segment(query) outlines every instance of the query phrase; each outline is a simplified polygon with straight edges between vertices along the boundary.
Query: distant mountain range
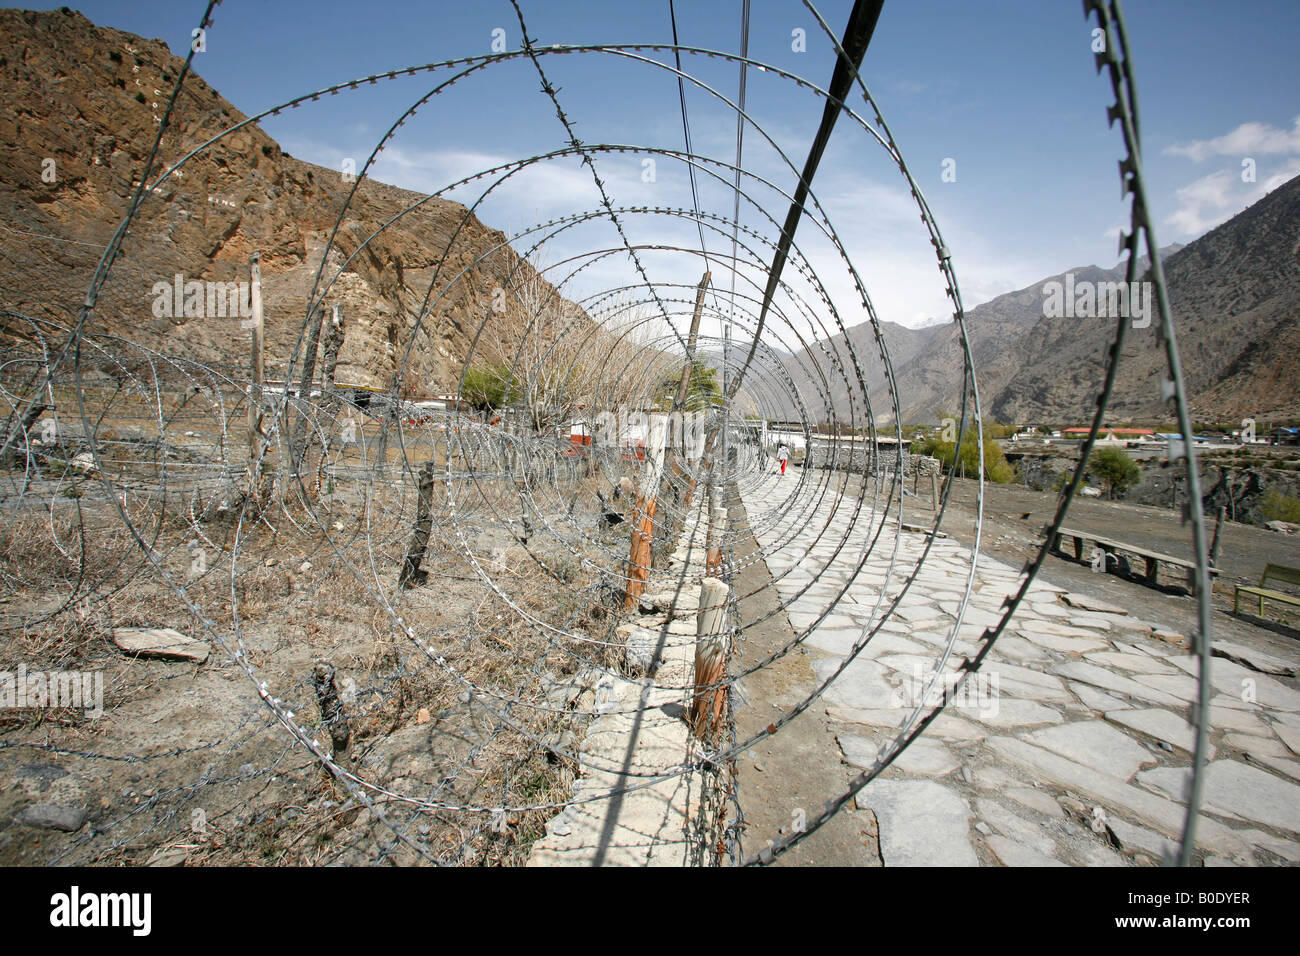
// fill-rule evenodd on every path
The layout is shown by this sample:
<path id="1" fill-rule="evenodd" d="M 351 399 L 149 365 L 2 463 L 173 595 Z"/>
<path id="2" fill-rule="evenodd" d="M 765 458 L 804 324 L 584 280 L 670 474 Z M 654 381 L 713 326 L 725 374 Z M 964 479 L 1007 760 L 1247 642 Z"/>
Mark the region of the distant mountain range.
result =
<path id="1" fill-rule="evenodd" d="M 1172 245 L 1161 250 L 1184 375 L 1195 418 L 1217 420 L 1298 418 L 1300 408 L 1300 176 L 1284 184 L 1230 220 L 1186 246 Z M 1103 382 L 1105 355 L 1114 337 L 1116 318 L 1047 317 L 1045 287 L 1072 275 L 1073 284 L 1122 282 L 1124 266 L 1107 269 L 1091 266 L 1072 268 L 968 310 L 966 320 L 985 419 L 1014 423 L 1088 421 Z M 934 421 L 938 409 L 956 410 L 960 397 L 964 366 L 955 322 L 914 329 L 883 322 L 882 335 L 890 355 L 904 424 Z M 854 419 L 862 423 L 865 406 L 855 375 L 852 389 L 822 349 L 847 360 L 846 341 L 861 365 L 876 423 L 893 423 L 893 405 L 871 326 L 864 323 L 790 357 L 786 363 L 811 415 L 848 422 L 851 396 Z M 1165 351 L 1157 338 L 1158 317 L 1152 306 L 1150 327 L 1129 329 L 1109 410 L 1111 420 L 1171 418 L 1171 404 L 1161 401 L 1161 384 L 1166 375 Z M 820 390 L 815 383 L 822 375 L 834 385 Z"/>

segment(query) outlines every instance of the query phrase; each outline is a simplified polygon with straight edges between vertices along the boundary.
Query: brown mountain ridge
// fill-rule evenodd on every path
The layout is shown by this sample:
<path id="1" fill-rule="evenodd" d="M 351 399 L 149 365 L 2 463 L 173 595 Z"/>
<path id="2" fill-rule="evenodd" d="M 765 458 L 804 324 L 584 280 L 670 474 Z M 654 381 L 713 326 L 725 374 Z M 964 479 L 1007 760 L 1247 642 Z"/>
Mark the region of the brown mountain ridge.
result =
<path id="1" fill-rule="evenodd" d="M 1230 421 L 1248 417 L 1265 420 L 1300 419 L 1300 177 L 1285 183 L 1231 219 L 1186 246 L 1170 246 L 1161 251 L 1184 373 L 1194 417 L 1204 420 Z M 1089 421 L 1104 378 L 1104 360 L 1115 333 L 1115 318 L 1046 317 L 1044 313 L 1046 283 L 1065 280 L 1062 272 L 968 310 L 966 320 L 985 417 L 1011 423 Z M 886 322 L 884 332 L 896 378 L 904 423 L 934 421 L 937 409 L 955 409 L 959 403 L 963 364 L 957 327 L 951 322 L 914 330 Z M 1172 407 L 1159 398 L 1167 367 L 1153 309 L 1151 326 L 1129 330 L 1109 410 L 1112 418 L 1165 419 Z M 866 369 L 868 392 L 877 421 L 892 422 L 892 407 L 869 325 L 864 323 L 830 339 L 825 346 L 843 351 L 846 337 Z M 1125 276 L 1122 263 L 1111 269 L 1089 266 L 1070 269 L 1076 282 L 1117 282 Z M 807 349 L 788 360 L 797 382 L 808 384 L 807 364 L 828 361 Z M 841 381 L 829 396 L 838 417 L 844 417 L 850 389 Z M 821 407 L 812 388 L 805 387 L 805 402 Z M 859 418 L 863 407 L 860 394 L 854 396 Z"/>
<path id="2" fill-rule="evenodd" d="M 125 213 L 183 61 L 171 55 L 165 43 L 102 27 L 67 9 L 63 12 L 0 10 L 0 305 L 24 314 L 69 323 L 75 320 L 102 251 Z M 121 335 L 165 353 L 216 364 L 246 363 L 248 335 L 236 317 L 160 315 L 154 307 L 158 282 L 247 280 L 250 252 L 261 253 L 268 376 L 284 365 L 305 321 L 307 302 L 330 235 L 352 185 L 341 173 L 292 158 L 253 123 L 189 159 L 142 207 L 93 314 L 91 330 Z M 501 233 L 486 227 L 457 203 L 432 198 L 385 229 L 339 275 L 326 301 L 343 305 L 346 326 L 338 380 L 386 387 L 413 337 L 410 377 L 424 393 L 454 389 L 471 339 L 490 311 L 492 294 L 519 260 Z M 183 85 L 153 178 L 203 142 L 246 117 L 192 72 Z M 366 179 L 361 184 L 324 265 L 326 281 L 382 225 L 424 197 Z M 412 334 L 431 281 L 434 290 L 421 335 Z M 515 282 L 537 280 L 525 262 Z"/>

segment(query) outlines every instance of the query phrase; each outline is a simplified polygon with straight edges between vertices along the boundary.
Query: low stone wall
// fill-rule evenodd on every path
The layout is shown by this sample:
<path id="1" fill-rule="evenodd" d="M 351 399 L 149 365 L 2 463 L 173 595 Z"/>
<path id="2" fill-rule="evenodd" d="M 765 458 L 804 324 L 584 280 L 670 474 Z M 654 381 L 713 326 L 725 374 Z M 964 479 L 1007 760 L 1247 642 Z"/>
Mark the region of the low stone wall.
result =
<path id="1" fill-rule="evenodd" d="M 892 449 L 875 451 L 869 442 L 826 441 L 813 438 L 809 445 L 803 467 L 840 470 L 864 473 L 874 460 L 877 470 L 886 475 L 892 474 L 898 464 L 898 453 Z M 905 477 L 925 477 L 932 473 L 939 474 L 939 463 L 937 459 L 904 452 L 902 456 L 902 470 Z"/>
<path id="2" fill-rule="evenodd" d="M 1214 460 L 1200 459 L 1203 508 L 1206 514 L 1214 515 L 1220 505 L 1225 506 L 1228 520 L 1263 525 L 1268 519 L 1260 507 L 1266 493 L 1271 489 L 1291 498 L 1300 498 L 1300 472 L 1281 467 L 1233 467 Z M 1188 502 L 1186 474 L 1183 463 L 1159 457 L 1139 460 L 1142 472 L 1139 482 L 1119 497 L 1127 502 L 1174 509 L 1179 508 Z M 1021 482 L 1036 490 L 1057 491 L 1059 481 L 1072 474 L 1077 462 L 1070 456 L 1027 456 L 1015 463 Z"/>

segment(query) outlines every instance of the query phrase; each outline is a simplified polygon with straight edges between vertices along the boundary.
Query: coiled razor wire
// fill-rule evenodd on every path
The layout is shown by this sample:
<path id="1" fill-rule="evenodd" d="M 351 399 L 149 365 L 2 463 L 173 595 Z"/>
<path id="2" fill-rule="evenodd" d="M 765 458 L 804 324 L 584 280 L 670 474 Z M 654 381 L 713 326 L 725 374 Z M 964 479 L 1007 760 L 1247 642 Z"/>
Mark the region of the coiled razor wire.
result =
<path id="1" fill-rule="evenodd" d="M 388 835 L 361 851 L 368 861 L 483 862 L 510 821 L 543 821 L 580 800 L 561 793 L 538 799 L 538 764 L 617 775 L 619 785 L 582 801 L 608 800 L 705 768 L 724 768 L 817 702 L 894 615 L 928 558 L 933 534 L 913 562 L 900 554 L 903 507 L 902 405 L 880 319 L 812 179 L 835 124 L 871 138 L 903 177 L 930 242 L 959 334 L 964 373 L 955 448 L 972 428 L 978 461 L 984 461 L 982 414 L 962 302 L 949 247 L 859 70 L 881 3 L 855 2 L 842 42 L 809 0 L 801 3 L 836 50 L 828 87 L 748 55 L 748 3 L 744 7 L 739 54 L 682 43 L 670 2 L 671 43 L 543 44 L 533 37 L 520 0 L 510 0 L 521 34 L 520 48 L 379 72 L 297 96 L 212 134 L 169 164 L 163 157 L 195 51 L 180 69 L 125 214 L 97 262 L 82 306 L 63 320 L 4 309 L 0 375 L 8 536 L 38 536 L 57 556 L 51 569 L 5 565 L 6 591 L 41 590 L 48 598 L 9 621 L 15 633 L 106 615 L 151 581 L 249 683 L 259 701 L 216 741 L 126 757 L 73 744 L 0 739 L 0 748 L 143 766 L 168 757 L 206 761 L 191 783 L 170 787 L 69 842 L 60 859 L 90 861 L 162 838 L 209 787 L 306 780 L 316 766 L 342 799 L 324 802 L 336 816 L 366 810 Z M 735 607 L 763 589 L 733 593 L 726 615 L 736 648 L 721 686 L 732 687 L 801 647 L 871 561 L 885 564 L 885 580 L 853 649 L 817 687 L 748 739 L 739 739 L 731 695 L 721 736 L 668 770 L 640 771 L 582 750 L 563 729 L 620 709 L 598 693 L 619 666 L 619 602 L 629 580 L 626 528 L 641 515 L 616 489 L 641 475 L 641 460 L 621 440 L 572 449 L 563 433 L 573 420 L 656 405 L 685 362 L 714 368 L 722 386 L 696 409 L 706 426 L 703 451 L 667 477 L 656 525 L 672 530 L 688 522 L 688 489 L 719 488 L 728 504 L 773 486 L 753 441 L 737 437 L 746 418 L 798 420 L 809 437 L 820 422 L 862 437 L 833 443 L 820 478 L 803 468 L 777 503 L 748 512 L 749 529 L 780 528 L 780 537 L 737 558 L 737 530 L 722 534 L 723 576 L 735 586 L 746 567 L 793 547 L 800 555 L 770 583 L 775 587 L 816 550 L 839 586 L 820 615 L 767 655 L 744 653 L 745 631 L 785 611 L 816 583 L 809 579 L 757 619 L 742 622 Z M 204 362 L 110 333 L 100 319 L 129 299 L 153 206 L 198 162 L 258 120 L 366 86 L 424 75 L 434 83 L 397 116 L 355 173 L 319 257 L 279 387 L 258 396 L 238 361 Z M 400 722 L 413 679 L 475 728 L 464 749 L 415 786 L 397 786 L 363 762 L 341 760 L 323 740 L 336 728 L 302 716 L 315 708 L 310 676 L 279 681 L 254 637 L 297 614 L 310 622 L 343 596 L 365 607 L 388 668 L 360 689 L 354 716 Z M 533 71 L 557 148 L 480 169 L 416 200 L 403 200 L 366 236 L 349 226 L 378 157 L 423 110 L 437 108 L 485 74 L 517 64 Z M 975 577 L 984 503 L 984 471 L 977 473 L 975 538 L 955 621 L 920 698 L 891 743 L 806 825 L 746 857 L 739 848 L 744 824 L 735 776 L 715 775 L 695 861 L 767 864 L 818 830 L 914 742 L 942 711 L 949 696 L 931 693 L 952 660 L 959 686 L 978 670 L 1028 591 L 1076 494 L 1110 399 L 1127 327 L 1119 318 L 1088 439 L 1019 589 L 967 658 L 954 651 Z M 410 227 L 432 210 L 450 216 L 451 230 L 369 409 L 337 386 L 314 397 L 311 375 L 323 313 L 346 296 L 350 277 L 395 226 Z M 1183 435 L 1192 425 L 1143 177 L 1131 49 L 1118 0 L 1083 0 L 1107 38 L 1096 67 L 1108 73 L 1126 151 L 1119 168 L 1132 215 L 1121 245 L 1131 283 L 1145 243 L 1169 370 L 1161 397 L 1174 403 Z M 677 88 L 683 144 L 584 141 L 551 66 L 572 57 L 665 75 Z M 402 399 L 446 313 L 484 273 L 495 276 L 524 324 L 503 334 L 495 303 L 472 316 L 456 394 L 473 393 L 472 368 L 499 367 L 500 421 L 467 410 L 417 411 Z M 595 204 L 484 241 L 477 211 L 532 174 L 577 163 L 590 179 Z M 745 75 L 752 67 L 821 103 L 823 120 L 804 163 L 784 152 L 746 100 Z M 1210 594 L 1200 506 L 1188 508 L 1197 563 L 1199 677 L 1195 761 L 1179 862 L 1191 862 L 1208 729 Z M 602 168 L 630 155 L 683 165 L 691 186 L 691 208 L 619 204 Z M 429 588 L 397 586 L 422 480 L 433 482 L 427 570 L 458 587 L 467 619 L 432 623 L 450 598 Z M 687 111 L 687 89 L 738 123 L 733 160 L 698 153 Z M 832 247 L 860 299 L 849 309 L 834 299 L 808 250 Z M 302 562 L 281 607 L 258 608 L 268 569 Z M 758 175 L 742 150 L 746 129 L 780 161 L 781 175 Z M 859 306 L 874 335 L 873 355 L 826 343 L 860 321 Z M 739 71 L 736 99 L 688 68 L 712 60 Z M 467 637 L 471 624 L 514 659 L 494 673 Z M 728 286 L 678 282 L 680 262 L 725 272 Z M 889 407 L 874 408 L 864 363 L 879 363 Z M 1190 502 L 1201 501 L 1194 448 L 1183 443 Z M 732 200 L 723 214 L 702 208 L 703 183 Z M 946 481 L 930 530 L 939 531 L 953 491 Z M 894 422 L 895 452 L 882 454 L 880 420 Z M 709 323 L 690 344 L 685 331 L 694 307 Z M 266 765 L 221 770 L 255 749 Z M 379 729 L 359 749 L 376 755 L 389 734 Z M 243 422 L 260 421 L 254 457 Z M 563 399 L 568 382 L 583 382 L 580 401 Z M 617 265 L 631 273 L 591 291 Z M 205 7 L 199 28 L 212 29 L 215 0 Z M 887 526 L 895 532 L 889 554 L 877 553 Z M 773 200 L 790 208 L 783 224 L 770 214 Z M 61 238 L 6 228 L 38 243 Z M 470 193 L 462 212 L 443 200 Z M 680 240 L 679 223 L 699 239 Z"/>

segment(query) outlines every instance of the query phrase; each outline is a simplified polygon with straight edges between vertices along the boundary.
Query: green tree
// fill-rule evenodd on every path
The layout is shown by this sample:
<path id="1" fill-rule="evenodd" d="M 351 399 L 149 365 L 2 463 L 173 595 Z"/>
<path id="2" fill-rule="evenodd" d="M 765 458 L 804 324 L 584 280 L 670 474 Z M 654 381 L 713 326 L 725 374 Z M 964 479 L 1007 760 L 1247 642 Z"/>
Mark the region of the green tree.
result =
<path id="1" fill-rule="evenodd" d="M 485 414 L 501 407 L 505 404 L 509 396 L 511 381 L 511 370 L 504 365 L 492 363 L 483 363 L 470 366 L 465 373 L 460 397 L 474 409 Z"/>
<path id="2" fill-rule="evenodd" d="M 1006 424 L 995 422 L 991 422 L 987 427 L 986 434 L 996 439 L 1004 439 L 1009 438 L 1015 434 L 1017 430 L 1016 426 L 1012 424 Z"/>
<path id="3" fill-rule="evenodd" d="M 955 442 L 944 441 L 940 438 L 929 438 L 913 445 L 913 453 L 937 458 L 949 473 L 956 472 L 967 477 L 976 477 L 979 472 L 979 450 L 974 427 L 968 427 L 962 439 L 960 455 L 956 453 Z M 1013 466 L 1007 461 L 1000 445 L 985 430 L 983 457 L 984 474 L 987 479 L 996 483 L 1009 483 L 1016 480 L 1017 474 Z"/>
<path id="4" fill-rule="evenodd" d="M 697 364 L 693 366 L 684 410 L 693 413 L 701 411 L 711 405 L 720 403 L 722 396 L 717 369 Z M 665 410 L 671 410 L 681 379 L 681 369 L 663 380 L 656 402 Z"/>
<path id="5" fill-rule="evenodd" d="M 1141 468 L 1125 451 L 1115 447 L 1106 447 L 1094 452 L 1090 459 L 1087 470 L 1089 475 L 1100 480 L 1106 488 L 1109 497 L 1113 499 L 1116 493 L 1125 491 L 1141 478 Z"/>

